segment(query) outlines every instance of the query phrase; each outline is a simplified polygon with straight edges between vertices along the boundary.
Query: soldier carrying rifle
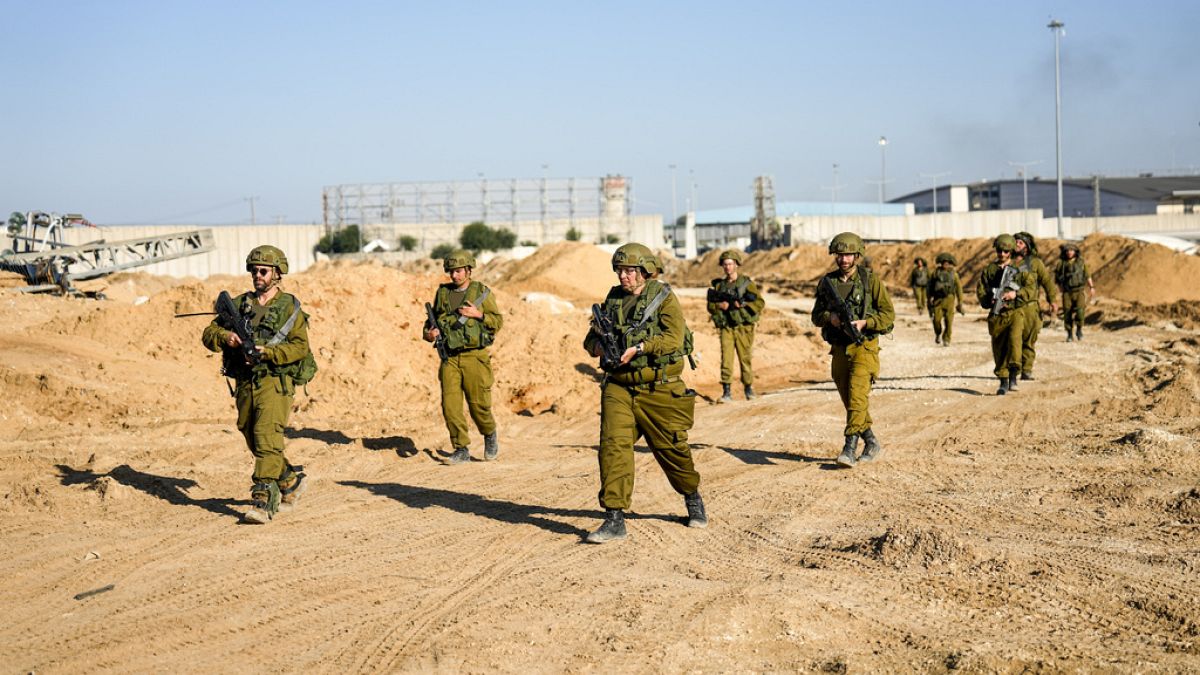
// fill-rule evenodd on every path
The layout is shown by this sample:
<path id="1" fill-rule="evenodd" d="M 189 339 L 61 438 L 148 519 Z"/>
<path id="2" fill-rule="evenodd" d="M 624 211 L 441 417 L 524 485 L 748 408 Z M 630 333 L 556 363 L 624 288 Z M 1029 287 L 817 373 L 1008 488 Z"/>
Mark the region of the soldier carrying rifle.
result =
<path id="1" fill-rule="evenodd" d="M 712 280 L 707 296 L 707 309 L 715 326 L 719 332 L 721 351 L 720 380 L 723 392 L 719 404 L 732 402 L 731 391 L 733 364 L 736 353 L 746 400 L 754 399 L 753 382 L 752 356 L 756 325 L 762 314 L 765 301 L 753 280 L 740 272 L 742 257 L 740 250 L 731 249 L 721 252 L 719 262 L 725 276 Z"/>
<path id="2" fill-rule="evenodd" d="M 995 367 L 993 372 L 999 380 L 997 395 L 1004 395 L 1017 389 L 1022 366 L 1022 341 L 1026 313 L 1023 308 L 1029 302 L 1037 302 L 1036 275 L 1021 270 L 1012 263 L 1012 255 L 1016 245 L 1014 237 L 1008 234 L 1001 234 L 992 242 L 997 259 L 988 265 L 981 275 L 976 288 L 977 297 L 982 307 L 989 310 L 988 324 Z"/>

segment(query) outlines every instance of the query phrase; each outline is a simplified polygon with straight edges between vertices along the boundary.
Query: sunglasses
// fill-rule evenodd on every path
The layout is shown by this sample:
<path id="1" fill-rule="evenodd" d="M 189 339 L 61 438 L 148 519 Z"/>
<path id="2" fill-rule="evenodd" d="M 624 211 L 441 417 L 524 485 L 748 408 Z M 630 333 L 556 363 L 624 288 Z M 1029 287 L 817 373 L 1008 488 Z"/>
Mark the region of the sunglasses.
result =
<path id="1" fill-rule="evenodd" d="M 268 267 L 257 267 L 252 269 L 250 273 L 255 276 L 269 276 L 273 272 L 274 268 Z"/>

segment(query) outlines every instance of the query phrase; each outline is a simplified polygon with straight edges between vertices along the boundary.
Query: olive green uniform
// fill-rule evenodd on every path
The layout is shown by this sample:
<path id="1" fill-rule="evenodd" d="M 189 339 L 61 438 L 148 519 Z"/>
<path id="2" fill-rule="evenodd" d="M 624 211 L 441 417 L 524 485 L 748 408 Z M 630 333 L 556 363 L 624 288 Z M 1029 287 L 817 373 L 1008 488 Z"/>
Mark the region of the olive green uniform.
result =
<path id="1" fill-rule="evenodd" d="M 962 305 L 962 298 L 963 294 L 961 282 L 956 270 L 952 267 L 944 269 L 940 268 L 934 270 L 930 280 L 929 289 L 930 299 L 929 304 L 935 339 L 940 339 L 943 344 L 949 345 L 952 339 L 952 329 L 955 310 Z"/>
<path id="2" fill-rule="evenodd" d="M 740 308 L 731 306 L 726 310 L 720 310 L 719 302 L 709 301 L 707 307 L 710 316 L 719 333 L 721 352 L 720 383 L 731 384 L 735 357 L 739 364 L 742 385 L 753 385 L 752 355 L 756 324 L 760 318 L 766 302 L 753 280 L 741 274 L 735 281 L 729 281 L 723 277 L 711 281 L 711 289 L 717 293 L 733 295 L 740 298 L 753 297 L 751 302 L 739 302 Z"/>
<path id="3" fill-rule="evenodd" d="M 255 483 L 290 483 L 295 475 L 284 453 L 284 429 L 287 424 L 295 393 L 294 377 L 298 374 L 301 362 L 309 353 L 307 318 L 293 295 L 281 291 L 265 306 L 258 303 L 253 293 L 245 293 L 234 298 L 234 304 L 244 316 L 248 316 L 256 345 L 265 345 L 260 363 L 253 366 L 246 363 L 239 348 L 228 348 L 225 343 L 231 332 L 214 320 L 203 332 L 202 343 L 213 352 L 223 351 L 224 374 L 236 380 L 235 399 L 238 413 L 237 425 L 255 459 L 252 478 Z M 268 345 L 295 312 L 296 321 L 278 344 Z"/>
<path id="4" fill-rule="evenodd" d="M 1015 300 L 1007 301 L 999 312 L 990 307 L 994 288 L 999 288 L 1004 269 L 997 262 L 992 262 L 982 273 L 976 288 L 977 298 L 982 306 L 993 309 L 987 318 L 994 360 L 994 374 L 1001 379 L 1020 374 L 1022 353 L 1022 339 L 1026 313 L 1023 308 L 1027 303 L 1034 302 L 1036 297 L 1035 275 L 1018 270 L 1013 280 L 1018 286 Z"/>
<path id="5" fill-rule="evenodd" d="M 643 343 L 643 353 L 607 374 L 602 385 L 599 459 L 600 481 L 599 502 L 603 508 L 625 510 L 630 508 L 634 483 L 634 443 L 643 435 L 673 489 L 686 496 L 697 492 L 700 481 L 688 443 L 688 433 L 694 422 L 695 392 L 687 388 L 682 379 L 688 332 L 679 301 L 667 285 L 653 279 L 647 281 L 641 294 L 633 295 L 618 286 L 612 288 L 604 301 L 603 310 L 612 320 L 616 331 L 627 335 L 625 344 L 630 347 Z M 661 290 L 666 290 L 665 300 L 639 330 L 635 327 L 646 317 L 648 307 Z M 593 354 L 599 339 L 593 327 L 584 339 L 584 349 Z"/>
<path id="6" fill-rule="evenodd" d="M 1054 274 L 1057 285 L 1062 290 L 1063 298 L 1063 314 L 1066 329 L 1069 335 L 1074 328 L 1082 327 L 1087 301 L 1086 288 L 1090 273 L 1086 265 L 1078 256 L 1071 260 L 1060 260 Z"/>
<path id="7" fill-rule="evenodd" d="M 443 415 L 453 448 L 468 448 L 470 443 L 467 421 L 463 411 L 464 394 L 470 415 L 480 433 L 487 436 L 497 431 L 492 409 L 491 390 L 494 378 L 487 349 L 502 326 L 503 320 L 493 293 L 480 282 L 471 281 L 464 291 L 456 290 L 453 283 L 442 284 L 437 291 L 432 307 L 439 329 L 446 340 L 446 346 L 451 355 L 439 367 Z M 483 313 L 482 320 L 460 316 L 456 311 L 465 301 L 477 306 Z M 481 305 L 478 298 L 486 292 Z"/>
<path id="8" fill-rule="evenodd" d="M 917 311 L 923 311 L 928 307 L 932 312 L 932 308 L 927 301 L 927 291 L 930 278 L 930 270 L 924 266 L 915 266 L 910 275 L 910 285 L 913 291 L 916 304 Z"/>
<path id="9" fill-rule="evenodd" d="M 1044 263 L 1037 255 L 1026 256 L 1022 264 L 1025 271 L 1032 274 L 1035 280 L 1034 299 L 1030 302 L 1023 306 L 1026 312 L 1022 341 L 1022 364 L 1021 371 L 1023 375 L 1031 375 L 1036 357 L 1036 345 L 1042 325 L 1041 313 L 1038 298 L 1039 293 L 1038 286 L 1044 291 L 1049 304 L 1054 305 L 1057 301 L 1053 277 Z"/>
<path id="10" fill-rule="evenodd" d="M 840 270 L 835 270 L 825 275 L 820 283 L 827 279 L 837 294 L 846 300 L 854 314 L 867 322 L 862 330 L 866 340 L 859 346 L 840 328 L 835 328 L 830 324 L 831 306 L 822 293 L 818 293 L 812 312 L 812 323 L 822 329 L 822 336 L 831 346 L 831 374 L 846 411 L 845 437 L 857 435 L 873 427 L 869 409 L 869 391 L 880 371 L 878 335 L 890 332 L 894 324 L 895 315 L 893 306 L 885 287 L 876 275 L 859 268 L 846 281 L 842 280 Z"/>

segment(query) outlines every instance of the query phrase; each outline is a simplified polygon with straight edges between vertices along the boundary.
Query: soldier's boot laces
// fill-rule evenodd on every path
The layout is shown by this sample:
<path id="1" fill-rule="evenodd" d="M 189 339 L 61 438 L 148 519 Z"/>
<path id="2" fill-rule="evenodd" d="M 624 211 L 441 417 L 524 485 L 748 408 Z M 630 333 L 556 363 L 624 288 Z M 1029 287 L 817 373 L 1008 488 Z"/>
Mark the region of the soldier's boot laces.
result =
<path id="1" fill-rule="evenodd" d="M 691 528 L 707 528 L 708 522 L 705 507 L 699 491 L 697 491 L 684 497 L 685 506 L 687 511 L 687 526 Z"/>
<path id="2" fill-rule="evenodd" d="M 857 462 L 856 455 L 859 434 L 845 436 L 845 444 L 841 453 L 836 459 L 836 463 L 841 466 L 849 468 L 854 466 Z"/>
<path id="3" fill-rule="evenodd" d="M 447 463 L 452 465 L 470 462 L 471 459 L 468 447 L 458 447 L 446 460 Z"/>
<path id="4" fill-rule="evenodd" d="M 752 385 L 744 385 L 744 395 L 747 400 L 752 400 L 758 397 L 754 391 Z"/>
<path id="5" fill-rule="evenodd" d="M 1000 378 L 1000 383 L 999 387 L 997 391 L 997 395 L 1005 395 L 1009 392 L 1008 382 L 1008 378 Z"/>
<path id="6" fill-rule="evenodd" d="M 623 511 L 619 509 L 608 509 L 603 522 L 599 528 L 587 535 L 586 540 L 589 543 L 604 543 L 609 541 L 625 539 L 627 535 Z"/>
<path id="7" fill-rule="evenodd" d="M 284 486 L 279 486 L 280 498 L 280 511 L 289 511 L 295 507 L 301 496 L 307 489 L 308 483 L 306 476 L 303 472 L 292 473 L 292 480 Z"/>
<path id="8" fill-rule="evenodd" d="M 484 436 L 484 457 L 485 461 L 492 461 L 497 459 L 498 453 L 498 444 L 497 431 Z"/>
<path id="9" fill-rule="evenodd" d="M 1008 376 L 1008 391 L 1016 391 L 1018 388 L 1018 373 L 1009 371 L 1011 372 Z"/>
<path id="10" fill-rule="evenodd" d="M 252 506 L 243 517 L 246 522 L 256 524 L 264 524 L 270 521 L 278 511 L 281 498 L 279 488 L 275 481 L 257 483 L 252 486 L 251 491 Z"/>
<path id="11" fill-rule="evenodd" d="M 871 461 L 876 459 L 881 455 L 882 449 L 876 437 L 871 429 L 866 429 L 861 435 L 864 442 L 864 450 L 862 454 L 859 458 L 859 461 Z"/>
<path id="12" fill-rule="evenodd" d="M 722 395 L 718 401 L 718 403 L 728 403 L 732 402 L 731 389 L 731 384 L 727 383 L 722 383 L 723 392 Z"/>

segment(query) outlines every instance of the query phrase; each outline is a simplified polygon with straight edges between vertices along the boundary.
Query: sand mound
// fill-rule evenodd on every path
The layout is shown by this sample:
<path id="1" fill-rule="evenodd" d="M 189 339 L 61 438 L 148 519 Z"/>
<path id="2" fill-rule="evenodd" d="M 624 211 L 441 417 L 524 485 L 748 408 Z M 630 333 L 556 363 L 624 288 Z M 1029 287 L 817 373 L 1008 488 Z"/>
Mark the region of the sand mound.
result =
<path id="1" fill-rule="evenodd" d="M 521 260 L 496 259 L 483 268 L 481 278 L 490 283 L 504 286 L 522 292 L 538 292 L 549 293 L 578 304 L 600 302 L 616 282 L 611 266 L 611 255 L 594 245 L 576 242 L 560 242 L 540 247 L 535 253 Z"/>
<path id="2" fill-rule="evenodd" d="M 922 528 L 903 526 L 892 526 L 880 535 L 850 546 L 846 550 L 875 559 L 891 567 L 900 568 L 914 565 L 926 568 L 961 568 L 973 564 L 977 557 L 968 546 L 952 536 L 935 528 Z"/>

